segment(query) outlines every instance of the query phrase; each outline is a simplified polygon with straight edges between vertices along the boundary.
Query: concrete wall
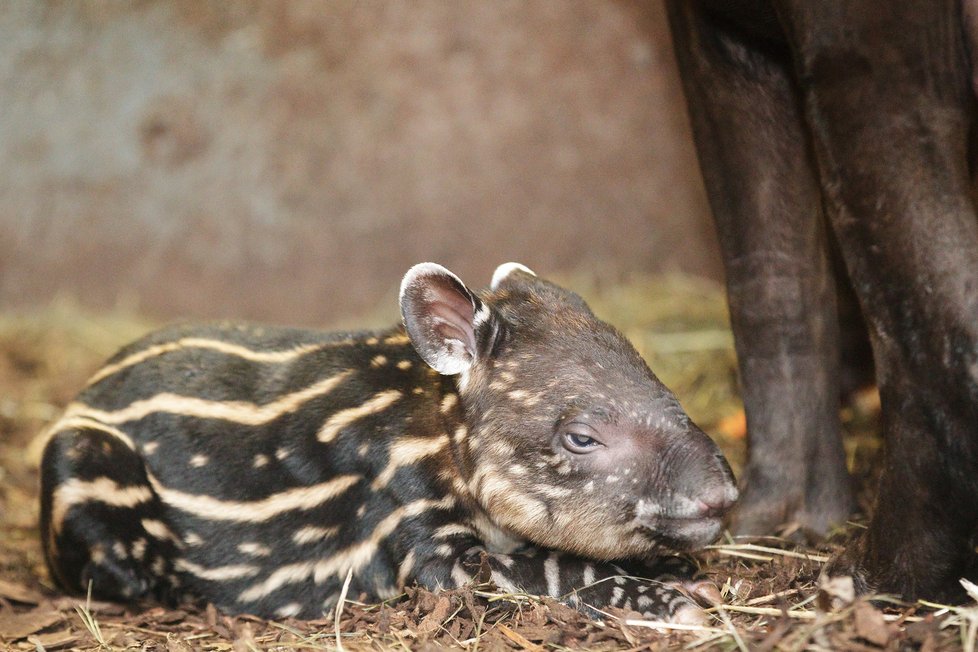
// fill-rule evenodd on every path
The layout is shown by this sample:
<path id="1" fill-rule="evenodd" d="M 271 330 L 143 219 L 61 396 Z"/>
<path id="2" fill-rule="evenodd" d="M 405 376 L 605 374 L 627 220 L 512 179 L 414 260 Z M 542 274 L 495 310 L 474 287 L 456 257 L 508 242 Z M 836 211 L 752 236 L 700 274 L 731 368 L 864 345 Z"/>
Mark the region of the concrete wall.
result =
<path id="1" fill-rule="evenodd" d="M 587 269 L 607 278 L 636 271 L 678 270 L 717 278 L 720 268 L 677 79 L 663 10 L 659 2 L 444 0 L 414 3 L 381 1 L 73 1 L 8 0 L 0 4 L 0 309 L 44 304 L 65 293 L 98 310 L 122 302 L 161 318 L 227 316 L 306 323 L 328 322 L 366 310 L 394 292 L 403 270 L 418 260 L 442 261 L 475 286 L 484 284 L 496 264 L 513 258 L 545 272 Z"/>

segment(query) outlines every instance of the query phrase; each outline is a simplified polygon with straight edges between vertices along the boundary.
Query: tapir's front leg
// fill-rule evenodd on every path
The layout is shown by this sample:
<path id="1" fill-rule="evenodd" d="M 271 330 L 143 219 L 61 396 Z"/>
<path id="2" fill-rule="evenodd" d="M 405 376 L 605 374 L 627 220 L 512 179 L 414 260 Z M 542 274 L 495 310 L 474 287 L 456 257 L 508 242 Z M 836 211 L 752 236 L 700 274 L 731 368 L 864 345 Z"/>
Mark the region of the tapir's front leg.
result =
<path id="1" fill-rule="evenodd" d="M 978 522 L 978 222 L 972 201 L 966 148 L 974 107 L 959 1 L 922 0 L 907 2 L 787 2 L 780 8 L 806 89 L 805 101 L 826 188 L 826 204 L 871 332 L 882 402 L 886 448 L 875 515 L 863 540 L 834 571 L 854 574 L 869 589 L 936 598 L 960 588 L 956 581 L 976 559 L 973 536 Z"/>
<path id="2" fill-rule="evenodd" d="M 583 610 L 616 607 L 637 611 L 649 617 L 688 624 L 701 624 L 707 619 L 706 614 L 689 596 L 689 591 L 701 596 L 708 595 L 707 583 L 694 581 L 691 577 L 696 568 L 681 558 L 667 557 L 641 565 L 641 570 L 612 563 L 586 559 L 575 555 L 530 546 L 510 554 L 490 553 L 476 540 L 465 538 L 444 545 L 438 553 L 415 563 L 413 577 L 419 584 L 433 590 L 458 586 L 477 579 L 489 579 L 502 590 L 553 597 Z M 480 572 L 488 573 L 488 577 L 480 578 Z"/>
<path id="3" fill-rule="evenodd" d="M 731 28 L 729 18 L 714 15 L 700 3 L 677 0 L 669 4 L 671 25 L 705 183 L 718 229 L 728 283 L 728 298 L 739 361 L 748 428 L 749 452 L 733 529 L 742 534 L 765 534 L 790 521 L 819 534 L 846 520 L 853 502 L 839 430 L 837 328 L 834 285 L 826 252 L 826 235 L 821 212 L 821 197 L 786 52 Z"/>

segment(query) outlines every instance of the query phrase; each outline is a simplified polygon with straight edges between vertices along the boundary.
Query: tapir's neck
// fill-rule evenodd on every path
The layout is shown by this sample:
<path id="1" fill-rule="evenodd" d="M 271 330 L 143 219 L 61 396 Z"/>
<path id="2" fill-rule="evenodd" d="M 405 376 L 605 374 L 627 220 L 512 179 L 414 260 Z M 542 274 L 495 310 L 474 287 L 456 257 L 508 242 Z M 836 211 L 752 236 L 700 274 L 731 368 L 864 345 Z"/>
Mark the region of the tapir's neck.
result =
<path id="1" fill-rule="evenodd" d="M 443 466 L 439 479 L 462 505 L 475 509 L 475 500 L 469 489 L 469 483 L 476 469 L 470 444 L 472 433 L 459 376 L 448 376 L 440 374 L 428 365 L 418 354 L 402 326 L 387 331 L 361 334 L 353 338 L 357 346 L 361 347 L 364 365 L 379 370 L 389 368 L 391 377 L 404 393 L 403 399 L 411 405 L 408 429 L 412 432 L 424 433 L 424 438 L 434 440 L 445 440 L 444 453 L 450 458 Z"/>

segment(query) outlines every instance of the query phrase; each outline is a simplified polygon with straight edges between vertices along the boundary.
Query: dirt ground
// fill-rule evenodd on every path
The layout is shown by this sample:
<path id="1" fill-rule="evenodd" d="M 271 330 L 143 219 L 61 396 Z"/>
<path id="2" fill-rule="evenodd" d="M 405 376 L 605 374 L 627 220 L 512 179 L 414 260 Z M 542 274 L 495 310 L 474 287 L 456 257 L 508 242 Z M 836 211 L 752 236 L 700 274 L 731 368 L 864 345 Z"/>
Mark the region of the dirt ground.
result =
<path id="1" fill-rule="evenodd" d="M 96 602 L 60 593 L 47 575 L 38 541 L 36 493 L 38 452 L 32 442 L 108 354 L 151 326 L 128 315 L 91 316 L 62 303 L 40 313 L 0 317 L 0 650 L 221 650 L 386 649 L 547 650 L 580 649 L 903 650 L 974 649 L 978 617 L 976 604 L 955 607 L 860 600 L 838 609 L 823 611 L 815 583 L 821 564 L 838 549 L 846 534 L 814 547 L 779 539 L 724 541 L 697 555 L 704 573 L 722 589 L 723 605 L 711 609 L 715 621 L 708 627 L 674 630 L 642 620 L 637 614 L 613 610 L 598 622 L 551 599 L 502 594 L 487 584 L 439 594 L 409 588 L 403 597 L 381 604 L 364 604 L 349 595 L 339 612 L 315 621 L 269 621 L 247 616 L 227 617 L 211 607 L 170 609 L 151 604 L 127 606 Z M 734 359 L 721 296 L 715 287 L 683 279 L 639 280 L 627 286 L 586 288 L 596 312 L 620 326 L 640 348 L 658 374 L 674 388 L 695 419 L 719 440 L 736 468 L 743 457 L 743 417 L 737 400 Z M 870 504 L 874 461 L 878 454 L 878 404 L 867 390 L 843 411 L 851 464 L 863 487 L 862 504 Z"/>

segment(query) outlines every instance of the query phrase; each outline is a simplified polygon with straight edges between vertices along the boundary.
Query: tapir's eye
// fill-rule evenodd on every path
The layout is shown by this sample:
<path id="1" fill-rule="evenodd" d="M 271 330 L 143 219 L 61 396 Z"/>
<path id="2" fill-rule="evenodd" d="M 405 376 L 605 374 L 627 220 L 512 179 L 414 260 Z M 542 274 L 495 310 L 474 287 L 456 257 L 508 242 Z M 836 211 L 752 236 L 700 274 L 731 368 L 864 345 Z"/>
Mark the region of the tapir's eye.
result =
<path id="1" fill-rule="evenodd" d="M 602 445 L 600 441 L 593 436 L 597 434 L 590 426 L 580 423 L 573 423 L 568 425 L 562 436 L 562 442 L 565 448 L 570 451 L 576 453 L 588 453 L 593 451 Z"/>

